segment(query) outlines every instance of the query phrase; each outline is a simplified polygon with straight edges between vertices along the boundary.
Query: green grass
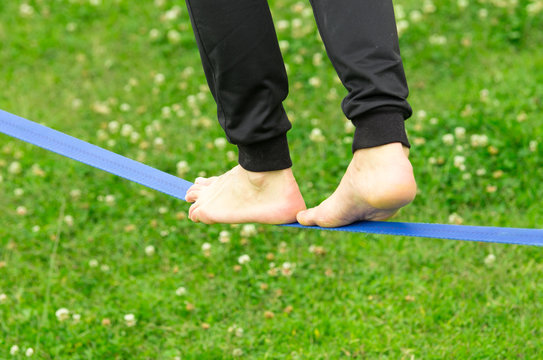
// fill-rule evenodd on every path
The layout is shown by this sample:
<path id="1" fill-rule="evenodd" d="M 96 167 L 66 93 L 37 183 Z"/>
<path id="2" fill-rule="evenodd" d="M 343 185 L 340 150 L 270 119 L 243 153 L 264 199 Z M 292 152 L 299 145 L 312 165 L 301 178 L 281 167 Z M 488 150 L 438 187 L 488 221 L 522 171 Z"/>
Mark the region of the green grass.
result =
<path id="1" fill-rule="evenodd" d="M 0 359 L 23 359 L 29 347 L 39 359 L 228 359 L 241 352 L 246 359 L 465 359 L 542 358 L 543 256 L 540 248 L 416 238 L 320 232 L 256 225 L 257 234 L 243 238 L 241 226 L 195 224 L 181 218 L 189 206 L 183 202 L 0 134 L 0 294 L 6 294 L 0 305 Z M 185 6 L 170 0 L 160 7 L 151 2 L 101 1 L 97 7 L 84 0 L 29 1 L 34 15 L 24 17 L 18 1 L 0 1 L 0 107 L 174 174 L 179 160 L 191 165 L 184 178 L 221 173 L 235 164 L 226 154 L 236 148 L 217 149 L 214 140 L 223 136 L 215 117 L 215 104 L 208 90 Z M 412 144 L 411 156 L 420 190 L 415 202 L 401 212 L 398 221 L 437 222 L 461 221 L 465 224 L 541 228 L 543 108 L 543 15 L 525 10 L 536 1 L 473 1 L 464 10 L 455 2 L 435 1 L 435 12 L 424 12 L 422 1 L 396 1 L 398 22 L 403 8 L 409 27 L 401 33 L 401 47 L 411 92 L 409 99 L 415 114 L 406 124 Z M 314 54 L 324 54 L 311 13 L 295 13 L 292 0 L 271 1 L 275 21 L 301 19 L 301 29 L 277 30 L 289 69 L 290 95 L 284 104 L 295 125 L 289 136 L 295 171 L 308 205 L 315 205 L 334 189 L 351 157 L 340 102 L 345 93 L 325 55 L 322 64 L 312 62 Z M 132 125 L 141 138 L 132 140 L 107 129 L 111 121 Z M 270 264 L 295 263 L 291 276 L 269 274 Z M 54 313 L 61 307 L 80 315 L 80 321 L 59 321 Z M 325 129 L 326 143 L 311 142 L 308 135 L 314 127 Z M 454 137 L 454 145 L 445 145 L 442 137 L 465 127 L 465 138 Z M 161 17 L 177 3 L 181 6 L 178 18 L 168 22 Z M 488 145 L 472 147 L 471 135 L 487 135 Z M 246 253 L 252 260 L 236 272 L 237 258 Z M 219 232 L 227 230 L 231 235 L 230 243 L 219 243 Z M 465 156 L 465 170 L 455 167 L 454 156 Z M 137 324 L 128 328 L 123 316 L 134 313 Z M 311 244 L 325 248 L 325 256 L 309 252 Z M 178 30 L 178 42 L 168 41 L 167 31 Z M 242 337 L 228 331 L 233 324 L 243 329 Z M 8 171 L 16 161 L 22 166 L 19 175 Z M 320 78 L 320 88 L 309 85 L 310 77 Z M 208 257 L 201 249 L 205 242 L 212 244 Z M 144 249 L 151 244 L 157 251 L 149 257 Z M 181 285 L 187 289 L 186 295 L 175 295 Z M 150 38 L 151 28 L 159 30 L 157 39 Z M 9 355 L 13 345 L 19 346 L 18 355 Z M 164 83 L 157 83 L 157 74 L 164 74 Z"/>

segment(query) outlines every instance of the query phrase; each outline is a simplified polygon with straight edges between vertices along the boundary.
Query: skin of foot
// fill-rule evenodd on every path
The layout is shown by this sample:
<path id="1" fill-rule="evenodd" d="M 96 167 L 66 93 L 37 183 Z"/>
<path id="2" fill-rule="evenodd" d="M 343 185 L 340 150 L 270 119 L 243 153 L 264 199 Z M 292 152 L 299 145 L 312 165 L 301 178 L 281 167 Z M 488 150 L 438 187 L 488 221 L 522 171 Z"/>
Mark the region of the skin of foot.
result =
<path id="1" fill-rule="evenodd" d="M 220 223 L 243 223 L 254 222 L 266 224 L 282 224 L 295 222 L 297 213 L 307 208 L 305 204 L 296 181 L 290 168 L 282 170 L 265 172 L 251 172 L 238 165 L 221 176 L 208 178 L 197 178 L 195 184 L 187 191 L 186 201 L 193 203 L 189 210 L 189 218 L 195 222 L 202 222 L 207 224 Z"/>
<path id="2" fill-rule="evenodd" d="M 323 227 L 337 227 L 363 220 L 385 220 L 393 216 L 402 207 L 412 202 L 416 195 L 417 187 L 412 166 L 408 158 L 409 149 L 398 142 L 370 148 L 356 150 L 350 163 L 339 185 L 333 194 L 318 206 L 298 213 L 297 220 L 304 225 L 317 225 Z"/>

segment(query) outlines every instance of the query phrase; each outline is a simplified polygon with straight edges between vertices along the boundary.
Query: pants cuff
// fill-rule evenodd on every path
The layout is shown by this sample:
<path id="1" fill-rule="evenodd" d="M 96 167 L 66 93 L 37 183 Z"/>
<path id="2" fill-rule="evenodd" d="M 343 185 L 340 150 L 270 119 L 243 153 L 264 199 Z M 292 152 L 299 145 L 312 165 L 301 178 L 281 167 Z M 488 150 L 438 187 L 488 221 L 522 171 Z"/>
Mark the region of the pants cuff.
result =
<path id="1" fill-rule="evenodd" d="M 374 147 L 391 143 L 399 142 L 409 148 L 411 147 L 407 137 L 404 122 L 404 115 L 397 108 L 391 107 L 380 107 L 352 120 L 355 127 L 355 131 L 353 139 L 352 149 L 353 153 L 359 149 Z"/>
<path id="2" fill-rule="evenodd" d="M 289 168 L 293 165 L 290 156 L 286 133 L 279 136 L 253 144 L 245 145 L 238 145 L 239 155 L 239 164 L 245 169 L 249 171 L 258 172 L 281 170 Z"/>

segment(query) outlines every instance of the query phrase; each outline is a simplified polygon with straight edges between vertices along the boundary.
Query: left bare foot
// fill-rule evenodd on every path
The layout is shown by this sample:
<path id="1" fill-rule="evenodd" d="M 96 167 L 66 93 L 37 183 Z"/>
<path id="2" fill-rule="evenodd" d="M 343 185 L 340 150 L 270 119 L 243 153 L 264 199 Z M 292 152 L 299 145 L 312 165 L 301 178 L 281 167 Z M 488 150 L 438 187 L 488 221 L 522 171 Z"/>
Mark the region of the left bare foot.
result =
<path id="1" fill-rule="evenodd" d="M 400 143 L 393 143 L 371 148 L 356 150 L 346 172 L 335 192 L 317 207 L 298 213 L 297 220 L 304 225 L 318 225 L 324 227 L 337 227 L 363 220 L 385 220 L 394 215 L 399 209 L 412 201 L 416 194 L 416 185 L 411 164 L 408 159 L 409 150 Z"/>

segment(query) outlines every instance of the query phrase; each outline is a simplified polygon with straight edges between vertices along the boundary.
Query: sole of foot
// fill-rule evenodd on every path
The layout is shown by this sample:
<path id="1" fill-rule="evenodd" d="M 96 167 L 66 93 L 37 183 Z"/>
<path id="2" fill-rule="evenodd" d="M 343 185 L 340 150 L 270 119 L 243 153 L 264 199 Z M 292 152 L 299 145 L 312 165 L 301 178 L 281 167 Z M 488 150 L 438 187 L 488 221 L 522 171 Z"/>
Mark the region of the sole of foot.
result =
<path id="1" fill-rule="evenodd" d="M 395 215 L 399 209 L 412 202 L 416 195 L 417 187 L 412 166 L 408 158 L 409 150 L 400 143 L 392 143 L 376 147 L 358 150 L 354 153 L 353 158 L 335 192 L 318 206 L 305 211 L 301 211 L 297 216 L 297 221 L 306 226 L 317 225 L 323 227 L 337 227 L 364 220 L 386 220 Z"/>
<path id="2" fill-rule="evenodd" d="M 207 224 L 220 223 L 247 223 L 254 222 L 266 224 L 282 224 L 295 222 L 297 213 L 307 208 L 291 169 L 265 172 L 254 172 L 248 171 L 238 165 L 226 173 L 217 177 L 196 179 L 195 184 L 187 191 L 186 200 L 194 204 L 189 208 L 189 218 L 195 222 L 202 222 Z"/>

